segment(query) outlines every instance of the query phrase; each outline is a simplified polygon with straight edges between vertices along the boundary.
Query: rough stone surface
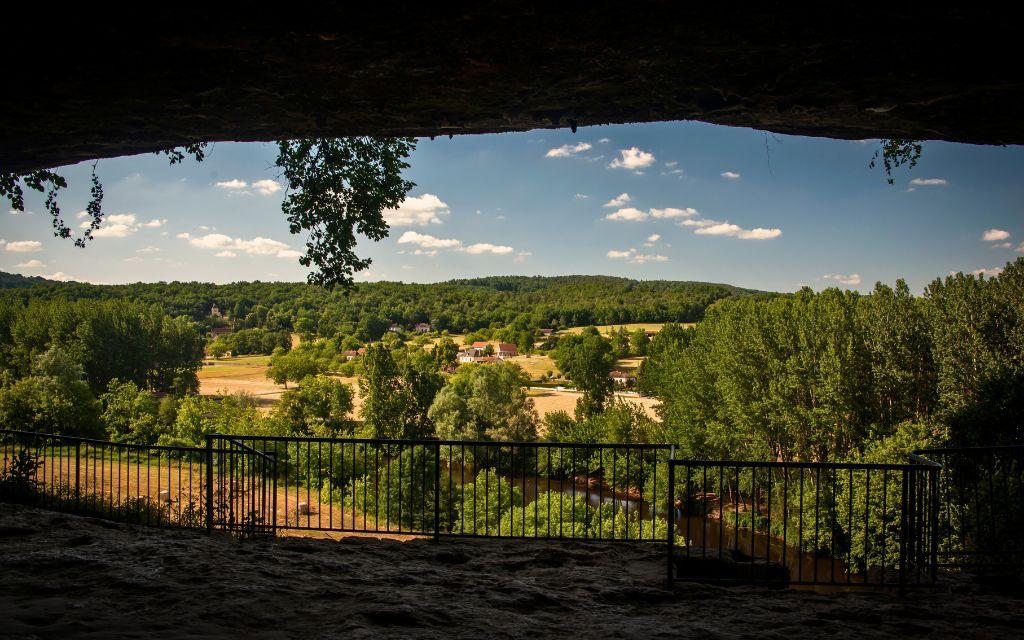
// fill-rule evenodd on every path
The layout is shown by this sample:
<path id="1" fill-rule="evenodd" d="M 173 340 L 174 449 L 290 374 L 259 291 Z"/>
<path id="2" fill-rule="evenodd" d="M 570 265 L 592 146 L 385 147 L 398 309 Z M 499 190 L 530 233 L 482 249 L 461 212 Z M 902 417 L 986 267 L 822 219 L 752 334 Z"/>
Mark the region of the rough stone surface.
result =
<path id="1" fill-rule="evenodd" d="M 0 542 L 0 632 L 3 638 L 353 638 L 521 639 L 690 638 L 946 638 L 1015 638 L 1024 626 L 1024 613 L 1019 594 L 1000 592 L 963 582 L 910 591 L 904 599 L 889 591 L 822 592 L 684 583 L 665 589 L 664 546 L 649 544 L 476 540 L 408 541 L 345 538 L 340 541 L 296 539 L 242 542 L 202 533 L 122 525 L 0 503 L 0 531 L 10 532 Z"/>
<path id="2" fill-rule="evenodd" d="M 691 119 L 791 133 L 842 138 L 898 137 L 996 144 L 1024 143 L 1024 122 L 1019 115 L 1024 89 L 1024 66 L 1019 64 L 1017 22 L 1003 11 L 970 4 L 957 8 L 900 6 L 889 3 L 819 3 L 815 9 L 787 10 L 769 2 L 751 6 L 645 0 L 631 3 L 477 3 L 472 5 L 371 3 L 361 8 L 290 5 L 271 11 L 237 11 L 235 6 L 185 2 L 161 5 L 125 26 L 120 5 L 83 4 L 48 11 L 44 19 L 34 4 L 5 9 L 6 32 L 1 46 L 9 63 L 0 108 L 0 170 L 23 170 L 166 148 L 189 142 L 371 134 L 420 136 L 510 131 L 622 122 Z"/>

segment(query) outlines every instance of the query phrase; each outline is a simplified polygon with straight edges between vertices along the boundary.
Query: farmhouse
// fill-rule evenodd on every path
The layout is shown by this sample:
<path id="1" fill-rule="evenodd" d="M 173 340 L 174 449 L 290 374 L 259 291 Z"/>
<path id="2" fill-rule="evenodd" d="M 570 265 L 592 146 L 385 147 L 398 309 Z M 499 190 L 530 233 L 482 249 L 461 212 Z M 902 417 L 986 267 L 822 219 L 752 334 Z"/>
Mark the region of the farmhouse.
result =
<path id="1" fill-rule="evenodd" d="M 430 332 L 432 328 L 430 323 L 421 322 L 414 325 L 414 331 L 420 333 L 426 333 Z"/>
<path id="2" fill-rule="evenodd" d="M 499 359 L 504 359 L 516 356 L 517 352 L 516 345 L 511 343 L 498 343 L 498 347 L 496 351 L 496 354 Z"/>
<path id="3" fill-rule="evenodd" d="M 635 386 L 636 382 L 636 376 L 631 372 L 619 370 L 612 370 L 609 375 L 615 385 L 626 388 Z"/>
<path id="4" fill-rule="evenodd" d="M 341 353 L 345 357 L 346 361 L 351 361 L 360 355 L 359 351 L 353 350 L 346 350 Z"/>
<path id="5" fill-rule="evenodd" d="M 397 323 L 393 323 L 388 327 L 388 331 L 392 332 L 399 333 L 402 331 L 402 327 L 398 324 Z"/>

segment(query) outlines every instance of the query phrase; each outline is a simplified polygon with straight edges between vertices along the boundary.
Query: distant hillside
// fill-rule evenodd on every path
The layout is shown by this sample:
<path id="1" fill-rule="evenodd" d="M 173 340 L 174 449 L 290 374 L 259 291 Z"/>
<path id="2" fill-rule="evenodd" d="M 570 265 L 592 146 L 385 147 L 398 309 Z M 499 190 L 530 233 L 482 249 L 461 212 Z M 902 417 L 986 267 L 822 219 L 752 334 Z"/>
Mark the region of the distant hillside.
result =
<path id="1" fill-rule="evenodd" d="M 290 330 L 300 318 L 308 318 L 319 334 L 328 336 L 340 332 L 351 333 L 352 328 L 370 320 L 382 320 L 406 325 L 429 321 L 435 328 L 458 332 L 516 322 L 534 327 L 602 325 L 633 322 L 691 322 L 701 320 L 706 308 L 718 300 L 764 293 L 723 284 L 675 281 L 643 281 L 607 276 L 573 276 L 539 277 L 503 276 L 463 279 L 427 284 L 388 282 L 364 283 L 348 294 L 301 283 L 244 282 L 221 285 L 195 282 L 141 283 L 122 285 L 99 285 L 55 282 L 4 274 L 14 282 L 26 282 L 3 294 L 9 299 L 29 300 L 130 298 L 159 305 L 168 313 L 203 321 L 214 304 L 240 326 Z"/>
<path id="2" fill-rule="evenodd" d="M 37 276 L 31 277 L 0 271 L 0 289 L 15 289 L 26 288 L 45 283 L 51 282 L 41 277 Z"/>

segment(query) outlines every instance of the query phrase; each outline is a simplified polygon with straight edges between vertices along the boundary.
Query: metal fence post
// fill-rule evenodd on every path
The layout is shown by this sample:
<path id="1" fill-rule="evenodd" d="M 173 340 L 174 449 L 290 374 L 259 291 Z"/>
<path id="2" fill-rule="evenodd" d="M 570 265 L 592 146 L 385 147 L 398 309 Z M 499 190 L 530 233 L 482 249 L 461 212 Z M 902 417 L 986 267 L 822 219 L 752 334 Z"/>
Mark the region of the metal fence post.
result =
<path id="1" fill-rule="evenodd" d="M 441 447 L 440 440 L 436 444 L 434 491 L 434 541 L 439 543 L 440 537 L 440 525 L 441 521 L 440 514 L 440 496 L 441 490 L 440 485 Z"/>
<path id="2" fill-rule="evenodd" d="M 931 540 L 930 577 L 933 584 L 937 581 L 937 569 L 939 538 L 939 508 L 940 504 L 939 495 L 939 475 L 941 468 L 932 467 L 930 471 L 931 499 Z"/>
<path id="3" fill-rule="evenodd" d="M 208 534 L 212 534 L 214 522 L 213 487 L 213 467 L 214 463 L 213 444 L 213 435 L 206 435 L 206 511 L 205 515 L 206 521 L 206 527 Z"/>
<path id="4" fill-rule="evenodd" d="M 676 523 L 675 500 L 675 465 L 670 457 L 668 472 L 668 486 L 667 490 L 668 498 L 668 509 L 667 513 L 668 519 L 667 548 L 667 584 L 668 588 L 672 587 L 673 579 L 674 543 Z"/>
<path id="5" fill-rule="evenodd" d="M 75 455 L 75 506 L 76 510 L 80 510 L 80 449 L 81 441 L 76 440 L 75 446 L 76 450 Z"/>

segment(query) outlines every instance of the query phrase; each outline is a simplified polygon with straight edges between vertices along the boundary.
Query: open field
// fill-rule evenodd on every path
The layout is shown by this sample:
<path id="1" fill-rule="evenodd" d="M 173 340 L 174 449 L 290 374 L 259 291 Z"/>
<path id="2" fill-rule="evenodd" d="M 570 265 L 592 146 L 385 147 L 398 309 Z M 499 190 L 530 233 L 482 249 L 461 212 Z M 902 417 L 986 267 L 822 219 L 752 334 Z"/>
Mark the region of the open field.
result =
<path id="1" fill-rule="evenodd" d="M 560 391 L 553 389 L 543 389 L 531 388 L 528 393 L 533 399 L 539 415 L 542 419 L 546 414 L 556 411 L 565 411 L 571 415 L 574 413 L 576 403 L 581 394 L 574 391 Z M 654 410 L 659 403 L 658 399 L 633 395 L 616 394 L 617 398 L 639 405 L 644 409 L 647 414 L 653 418 L 658 418 Z"/>
<path id="2" fill-rule="evenodd" d="M 516 356 L 507 360 L 520 366 L 527 374 L 531 380 L 540 381 L 548 371 L 552 371 L 556 377 L 560 375 L 559 369 L 548 355 L 541 355 L 531 354 Z"/>
<path id="3" fill-rule="evenodd" d="M 605 325 L 601 325 L 596 327 L 602 335 L 608 335 L 622 327 L 629 331 L 633 331 L 639 328 L 648 331 L 660 331 L 665 323 L 625 323 L 627 324 Z M 560 333 L 573 334 L 581 333 L 586 327 L 574 327 L 560 331 Z M 685 327 L 694 327 L 696 323 L 679 323 Z"/>
<path id="4" fill-rule="evenodd" d="M 199 371 L 200 395 L 225 395 L 240 392 L 246 392 L 255 396 L 258 406 L 261 410 L 268 411 L 278 402 L 286 389 L 284 385 L 278 385 L 265 377 L 269 356 L 243 356 L 218 360 L 206 360 L 215 363 L 211 366 L 205 366 Z M 358 415 L 361 404 L 357 379 L 353 377 L 334 376 L 352 387 L 354 394 L 354 415 Z"/>
<path id="5" fill-rule="evenodd" d="M 119 524 L 15 505 L 0 504 L 0 576 L 0 614 L 5 638 L 254 637 L 295 638 L 633 638 L 865 638 L 869 637 L 1014 638 L 1024 626 L 1019 595 L 988 591 L 963 578 L 930 589 L 912 590 L 902 597 L 889 592 L 830 593 L 683 583 L 665 588 L 663 546 L 649 544 L 442 539 L 438 544 L 422 538 L 406 542 L 349 536 L 340 541 L 289 538 L 244 542 L 217 535 Z"/>

